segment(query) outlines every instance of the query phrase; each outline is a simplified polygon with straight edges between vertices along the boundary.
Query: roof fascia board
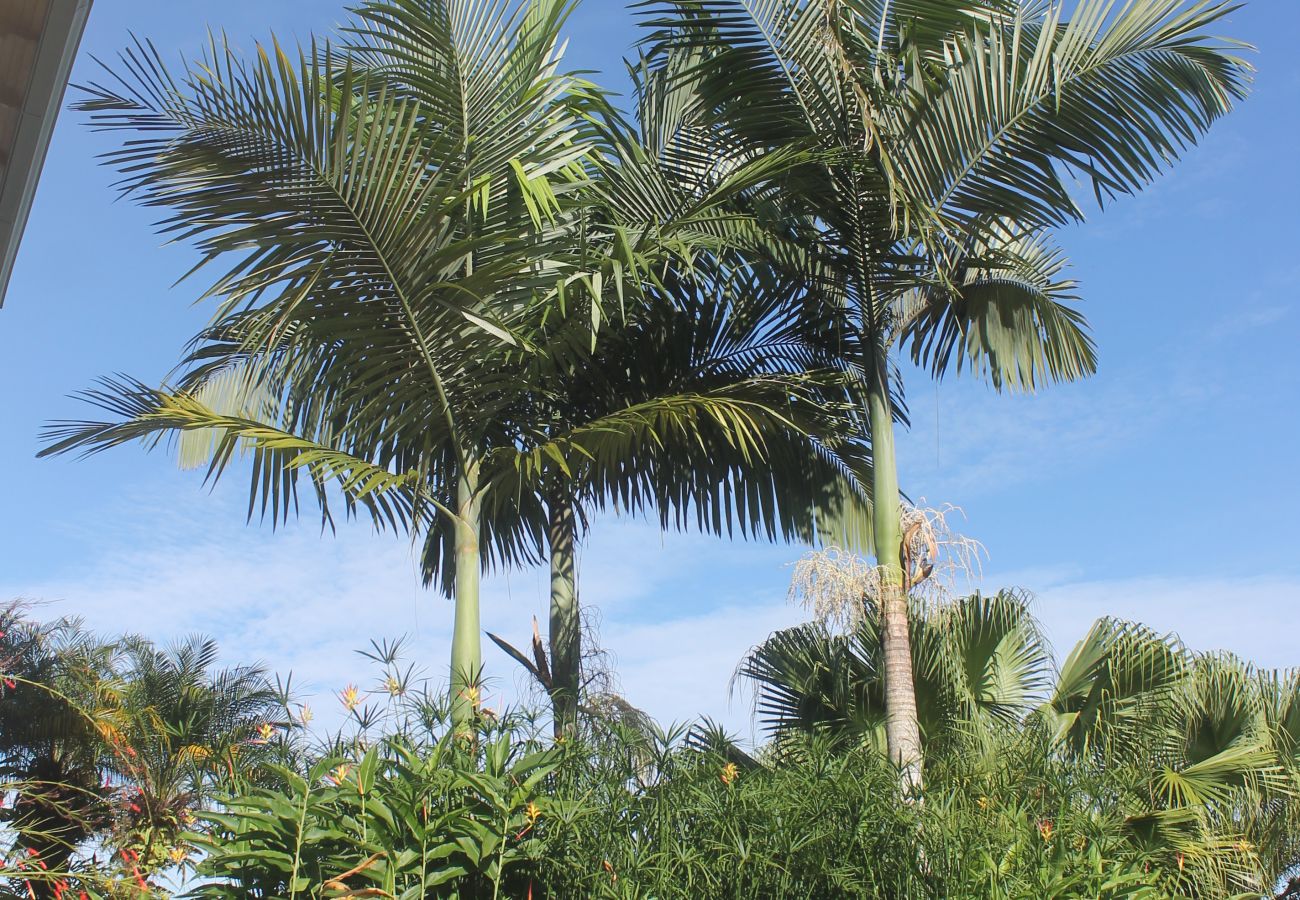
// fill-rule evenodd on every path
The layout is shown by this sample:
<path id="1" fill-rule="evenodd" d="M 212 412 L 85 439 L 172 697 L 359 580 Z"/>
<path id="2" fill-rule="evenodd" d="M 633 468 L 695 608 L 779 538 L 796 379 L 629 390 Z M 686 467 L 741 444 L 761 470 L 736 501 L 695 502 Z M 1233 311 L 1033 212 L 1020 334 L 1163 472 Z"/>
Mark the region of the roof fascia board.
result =
<path id="1" fill-rule="evenodd" d="M 0 188 L 0 306 L 3 301 L 35 194 L 41 171 L 92 0 L 50 0 L 46 17 L 16 132 L 15 145 Z"/>

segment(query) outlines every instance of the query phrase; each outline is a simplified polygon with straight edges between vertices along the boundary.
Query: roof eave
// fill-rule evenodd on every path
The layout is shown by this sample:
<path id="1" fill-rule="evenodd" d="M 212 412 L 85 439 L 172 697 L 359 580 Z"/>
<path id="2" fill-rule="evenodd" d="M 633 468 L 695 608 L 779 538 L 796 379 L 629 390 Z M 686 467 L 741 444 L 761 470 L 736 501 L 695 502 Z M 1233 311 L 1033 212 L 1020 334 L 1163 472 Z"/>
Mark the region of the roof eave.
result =
<path id="1" fill-rule="evenodd" d="M 15 136 L 14 145 L 0 185 L 0 307 L 2 305 L 58 114 L 92 0 L 50 0 L 49 6 Z"/>

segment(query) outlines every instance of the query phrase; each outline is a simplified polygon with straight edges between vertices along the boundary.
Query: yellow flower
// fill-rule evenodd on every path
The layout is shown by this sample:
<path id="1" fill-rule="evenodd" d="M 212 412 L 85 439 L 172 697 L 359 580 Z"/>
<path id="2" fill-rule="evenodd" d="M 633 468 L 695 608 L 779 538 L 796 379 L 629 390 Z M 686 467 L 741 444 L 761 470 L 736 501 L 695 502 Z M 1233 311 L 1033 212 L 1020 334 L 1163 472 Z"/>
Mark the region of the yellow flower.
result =
<path id="1" fill-rule="evenodd" d="M 980 796 L 977 801 L 977 804 L 982 811 L 987 811 L 992 803 L 987 796 Z"/>
<path id="2" fill-rule="evenodd" d="M 480 689 L 476 686 L 467 686 L 461 693 L 461 697 L 469 701 L 473 707 L 477 709 L 481 701 Z"/>
<path id="3" fill-rule="evenodd" d="M 535 824 L 540 817 L 541 811 L 535 802 L 529 802 L 525 810 L 525 816 L 530 826 Z"/>
<path id="4" fill-rule="evenodd" d="M 335 785 L 341 785 L 347 778 L 352 768 L 347 764 L 341 764 L 332 771 L 330 778 Z"/>
<path id="5" fill-rule="evenodd" d="M 385 683 L 385 687 L 389 694 L 394 697 L 403 695 L 406 689 L 403 683 L 395 676 L 389 676 Z"/>
<path id="6" fill-rule="evenodd" d="M 169 855 L 173 863 L 177 864 L 181 864 L 187 859 L 189 854 L 187 849 L 183 847 L 176 847 L 170 850 Z"/>
<path id="7" fill-rule="evenodd" d="M 729 786 L 738 778 L 739 774 L 738 767 L 733 763 L 728 762 L 722 769 L 720 776 L 723 783 Z"/>
<path id="8" fill-rule="evenodd" d="M 339 695 L 341 701 L 345 708 L 349 712 L 355 710 L 360 703 L 360 693 L 358 689 L 355 685 L 348 685 Z"/>
<path id="9" fill-rule="evenodd" d="M 268 741 L 274 736 L 275 730 L 274 726 L 269 723 L 263 723 L 258 728 L 258 736 L 263 742 Z"/>
<path id="10" fill-rule="evenodd" d="M 314 715 L 309 705 L 303 703 L 299 708 L 299 713 L 298 718 L 301 724 L 305 726 L 311 722 L 314 717 Z"/>

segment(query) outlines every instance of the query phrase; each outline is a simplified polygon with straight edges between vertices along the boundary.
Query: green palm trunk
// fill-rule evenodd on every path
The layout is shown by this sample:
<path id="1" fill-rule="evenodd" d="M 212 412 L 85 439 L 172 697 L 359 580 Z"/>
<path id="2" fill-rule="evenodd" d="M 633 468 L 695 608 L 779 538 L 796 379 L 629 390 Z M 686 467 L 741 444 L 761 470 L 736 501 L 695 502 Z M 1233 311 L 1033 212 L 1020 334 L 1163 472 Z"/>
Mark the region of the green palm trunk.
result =
<path id="1" fill-rule="evenodd" d="M 464 472 L 458 482 L 455 534 L 455 603 L 450 686 L 453 727 L 463 729 L 476 712 L 478 684 L 482 665 L 480 615 L 480 579 L 481 575 L 479 469 L 478 460 L 472 456 L 466 459 Z"/>
<path id="2" fill-rule="evenodd" d="M 903 541 L 900 511 L 901 502 L 894 442 L 894 425 L 890 399 L 887 356 L 883 348 L 877 347 L 872 366 L 867 398 L 873 454 L 873 526 L 877 560 L 881 576 L 880 595 L 887 748 L 889 756 L 900 767 L 903 790 L 919 789 L 921 785 L 921 744 L 912 661 L 907 592 L 903 567 Z"/>
<path id="3" fill-rule="evenodd" d="M 560 736 L 575 723 L 580 690 L 581 640 L 580 617 L 576 580 L 576 540 L 574 511 L 571 503 L 563 498 L 551 502 L 549 530 L 551 578 L 550 621 L 549 631 L 552 682 L 551 689 L 555 735 Z"/>

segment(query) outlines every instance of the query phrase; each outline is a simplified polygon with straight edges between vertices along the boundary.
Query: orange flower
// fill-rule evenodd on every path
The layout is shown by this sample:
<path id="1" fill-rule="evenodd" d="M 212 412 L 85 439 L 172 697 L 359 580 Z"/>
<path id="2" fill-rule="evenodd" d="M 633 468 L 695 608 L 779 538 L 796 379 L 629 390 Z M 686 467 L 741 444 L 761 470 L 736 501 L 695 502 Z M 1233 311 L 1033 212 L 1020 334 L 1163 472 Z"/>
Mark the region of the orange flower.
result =
<path id="1" fill-rule="evenodd" d="M 1050 843 L 1054 833 L 1054 828 L 1053 823 L 1049 820 L 1043 820 L 1038 825 L 1039 832 L 1044 842 Z"/>
<path id="2" fill-rule="evenodd" d="M 333 770 L 329 779 L 336 785 L 341 785 L 347 778 L 352 768 L 347 764 L 341 764 Z"/>
<path id="3" fill-rule="evenodd" d="M 733 763 L 728 762 L 721 770 L 720 778 L 725 785 L 729 786 L 739 777 L 739 771 L 737 766 Z"/>
<path id="4" fill-rule="evenodd" d="M 360 704 L 360 692 L 356 686 L 350 684 L 339 695 L 341 701 L 347 711 L 351 712 L 357 708 Z"/>
<path id="5" fill-rule="evenodd" d="M 611 883 L 617 883 L 617 875 L 614 871 L 612 864 L 608 860 L 604 860 L 602 864 L 603 869 L 611 876 Z"/>

